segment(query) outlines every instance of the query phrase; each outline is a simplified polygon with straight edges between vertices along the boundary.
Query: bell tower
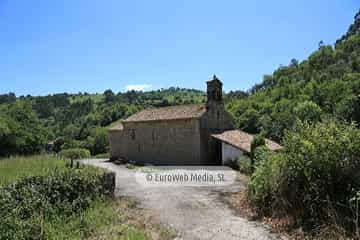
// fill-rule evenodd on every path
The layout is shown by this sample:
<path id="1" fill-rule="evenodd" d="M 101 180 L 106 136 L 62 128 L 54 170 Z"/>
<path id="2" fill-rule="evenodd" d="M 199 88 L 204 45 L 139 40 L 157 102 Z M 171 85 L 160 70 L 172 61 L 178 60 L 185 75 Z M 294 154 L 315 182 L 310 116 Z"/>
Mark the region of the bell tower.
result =
<path id="1" fill-rule="evenodd" d="M 208 109 L 215 105 L 223 105 L 222 90 L 222 82 L 217 78 L 215 74 L 214 73 L 213 79 L 208 81 L 207 82 L 207 97 L 206 108 Z"/>

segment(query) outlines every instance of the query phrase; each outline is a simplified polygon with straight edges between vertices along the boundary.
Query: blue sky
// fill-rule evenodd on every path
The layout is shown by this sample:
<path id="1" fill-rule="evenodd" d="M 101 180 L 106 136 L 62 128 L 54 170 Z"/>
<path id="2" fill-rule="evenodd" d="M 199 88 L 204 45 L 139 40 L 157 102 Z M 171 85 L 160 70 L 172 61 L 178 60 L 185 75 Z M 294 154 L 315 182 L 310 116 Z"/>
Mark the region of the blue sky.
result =
<path id="1" fill-rule="evenodd" d="M 205 83 L 215 72 L 223 81 L 225 90 L 248 89 L 255 83 L 261 81 L 264 74 L 271 73 L 281 64 L 287 65 L 291 58 L 302 60 L 318 47 L 319 40 L 332 45 L 347 29 L 359 7 L 357 0 L 321 0 L 283 1 L 195 0 L 133 0 L 129 1 L 113 0 L 94 1 L 90 0 L 38 0 L 34 1 L 22 0 L 0 0 L 0 93 L 14 92 L 18 95 L 28 94 L 39 95 L 62 92 L 102 92 L 106 89 L 111 89 L 115 92 L 133 88 L 147 90 L 175 86 L 205 90 Z"/>

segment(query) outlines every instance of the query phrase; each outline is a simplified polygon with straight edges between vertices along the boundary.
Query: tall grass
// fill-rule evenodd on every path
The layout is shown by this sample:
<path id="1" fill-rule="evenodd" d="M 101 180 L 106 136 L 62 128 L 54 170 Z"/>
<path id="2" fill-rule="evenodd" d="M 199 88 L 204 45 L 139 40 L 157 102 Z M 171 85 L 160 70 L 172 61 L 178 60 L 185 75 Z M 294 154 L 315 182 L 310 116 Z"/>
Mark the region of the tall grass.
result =
<path id="1" fill-rule="evenodd" d="M 46 222 L 45 231 L 47 234 L 47 239 L 65 240 L 69 239 L 78 240 L 84 239 L 95 240 L 103 239 L 104 240 L 147 240 L 151 239 L 143 229 L 134 226 L 130 224 L 128 218 L 119 207 L 116 201 L 95 201 L 90 208 L 80 214 L 80 216 L 75 216 L 69 219 L 65 219 L 60 217 L 50 222 Z"/>
<path id="2" fill-rule="evenodd" d="M 26 157 L 12 157 L 4 159 L 0 159 L 0 190 L 11 192 L 10 194 L 0 194 L 0 239 L 37 239 L 60 240 L 74 239 L 77 240 L 83 239 L 96 240 L 104 239 L 115 240 L 147 240 L 151 239 L 151 235 L 143 228 L 132 222 L 127 215 L 127 207 L 121 205 L 116 201 L 104 198 L 99 192 L 99 197 L 95 197 L 96 187 L 90 189 L 94 192 L 92 201 L 90 194 L 83 193 L 88 197 L 81 196 L 81 191 L 87 190 L 86 183 L 92 185 L 91 178 L 85 176 L 93 176 L 97 169 L 90 167 L 75 169 L 73 173 L 69 168 L 66 168 L 66 161 L 50 155 L 38 155 Z M 90 204 L 87 208 L 82 204 L 78 204 L 85 209 L 74 208 L 80 211 L 69 212 L 79 201 L 86 201 Z M 21 179 L 22 182 L 17 182 L 18 186 L 8 184 L 27 176 L 45 176 L 44 180 L 37 178 Z M 46 195 L 44 191 L 40 191 L 41 188 L 48 189 L 41 184 L 47 184 L 55 189 L 49 191 L 50 195 Z M 13 199 L 10 199 L 12 193 L 22 197 L 14 197 L 22 203 L 14 203 Z M 57 175 L 66 173 L 70 174 L 68 179 Z M 75 200 L 69 201 L 76 193 L 80 194 Z M 67 194 L 58 195 L 64 188 Z M 30 214 L 28 218 L 22 218 L 26 212 Z M 14 236 L 8 233 L 9 230 L 15 231 Z M 160 239 L 170 239 L 164 231 L 165 236 Z M 52 186 L 49 179 L 50 177 L 56 186 Z M 37 188 L 31 188 L 31 184 L 37 185 Z M 50 199 L 59 198 L 58 202 Z M 54 171 L 54 169 L 61 169 L 61 171 Z M 43 199 L 36 203 L 37 199 Z M 18 206 L 13 208 L 11 204 Z M 62 208 L 63 206 L 64 210 L 57 210 Z"/>
<path id="3" fill-rule="evenodd" d="M 14 157 L 10 157 L 5 159 L 0 159 L 0 186 L 5 185 L 25 176 L 42 176 L 47 174 L 51 169 L 58 168 L 65 168 L 65 161 L 50 155 L 34 155 L 36 156 L 22 157 L 18 156 Z"/>

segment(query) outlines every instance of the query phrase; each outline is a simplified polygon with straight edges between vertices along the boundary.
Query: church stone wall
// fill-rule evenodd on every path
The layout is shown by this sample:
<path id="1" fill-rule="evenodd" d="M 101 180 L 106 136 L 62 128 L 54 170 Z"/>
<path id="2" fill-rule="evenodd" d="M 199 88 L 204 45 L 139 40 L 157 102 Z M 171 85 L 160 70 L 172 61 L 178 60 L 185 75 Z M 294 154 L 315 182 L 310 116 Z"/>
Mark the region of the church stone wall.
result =
<path id="1" fill-rule="evenodd" d="M 202 164 L 212 164 L 217 165 L 221 164 L 221 143 L 211 137 L 211 134 L 220 133 L 226 130 L 232 129 L 234 128 L 232 116 L 225 110 L 223 104 L 214 102 L 209 104 L 209 108 L 207 112 L 202 116 L 200 124 L 201 140 L 201 160 Z"/>
<path id="2" fill-rule="evenodd" d="M 207 98 L 206 107 L 207 111 L 198 119 L 194 118 L 188 119 L 164 120 L 160 121 L 128 122 L 123 122 L 123 130 L 114 130 L 110 131 L 110 151 L 112 157 L 124 157 L 129 160 L 146 163 L 171 165 L 206 165 L 221 165 L 222 151 L 221 143 L 211 137 L 211 134 L 218 133 L 234 128 L 232 116 L 225 110 L 222 95 L 222 82 L 214 75 L 213 80 L 207 82 Z"/>
<path id="3" fill-rule="evenodd" d="M 129 160 L 135 161 L 140 163 L 144 163 L 168 165 L 200 165 L 200 126 L 199 119 L 178 119 L 180 120 L 162 121 L 134 122 L 125 122 L 123 130 L 114 130 L 110 131 L 110 141 L 111 157 L 124 157 Z"/>
<path id="4" fill-rule="evenodd" d="M 111 129 L 109 132 L 109 136 L 110 154 L 110 159 L 114 158 L 124 157 L 123 152 L 124 154 L 125 149 L 124 148 L 124 143 L 123 143 L 125 140 L 124 131 L 119 129 Z"/>

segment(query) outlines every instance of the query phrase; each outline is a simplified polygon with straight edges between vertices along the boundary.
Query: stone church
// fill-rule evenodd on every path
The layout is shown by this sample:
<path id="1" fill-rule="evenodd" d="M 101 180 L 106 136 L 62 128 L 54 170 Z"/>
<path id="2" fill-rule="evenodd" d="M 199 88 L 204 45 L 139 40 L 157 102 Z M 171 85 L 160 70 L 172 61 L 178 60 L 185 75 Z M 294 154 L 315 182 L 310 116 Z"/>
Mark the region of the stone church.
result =
<path id="1" fill-rule="evenodd" d="M 123 121 L 120 125 L 110 129 L 109 134 L 111 159 L 122 158 L 140 163 L 156 164 L 163 165 L 220 165 L 222 162 L 222 157 L 221 144 L 217 139 L 212 137 L 212 134 L 220 134 L 227 130 L 234 129 L 233 120 L 230 114 L 225 111 L 222 94 L 222 83 L 216 76 L 211 80 L 207 82 L 207 100 L 205 104 L 196 104 L 175 106 L 146 109 L 134 114 Z"/>

